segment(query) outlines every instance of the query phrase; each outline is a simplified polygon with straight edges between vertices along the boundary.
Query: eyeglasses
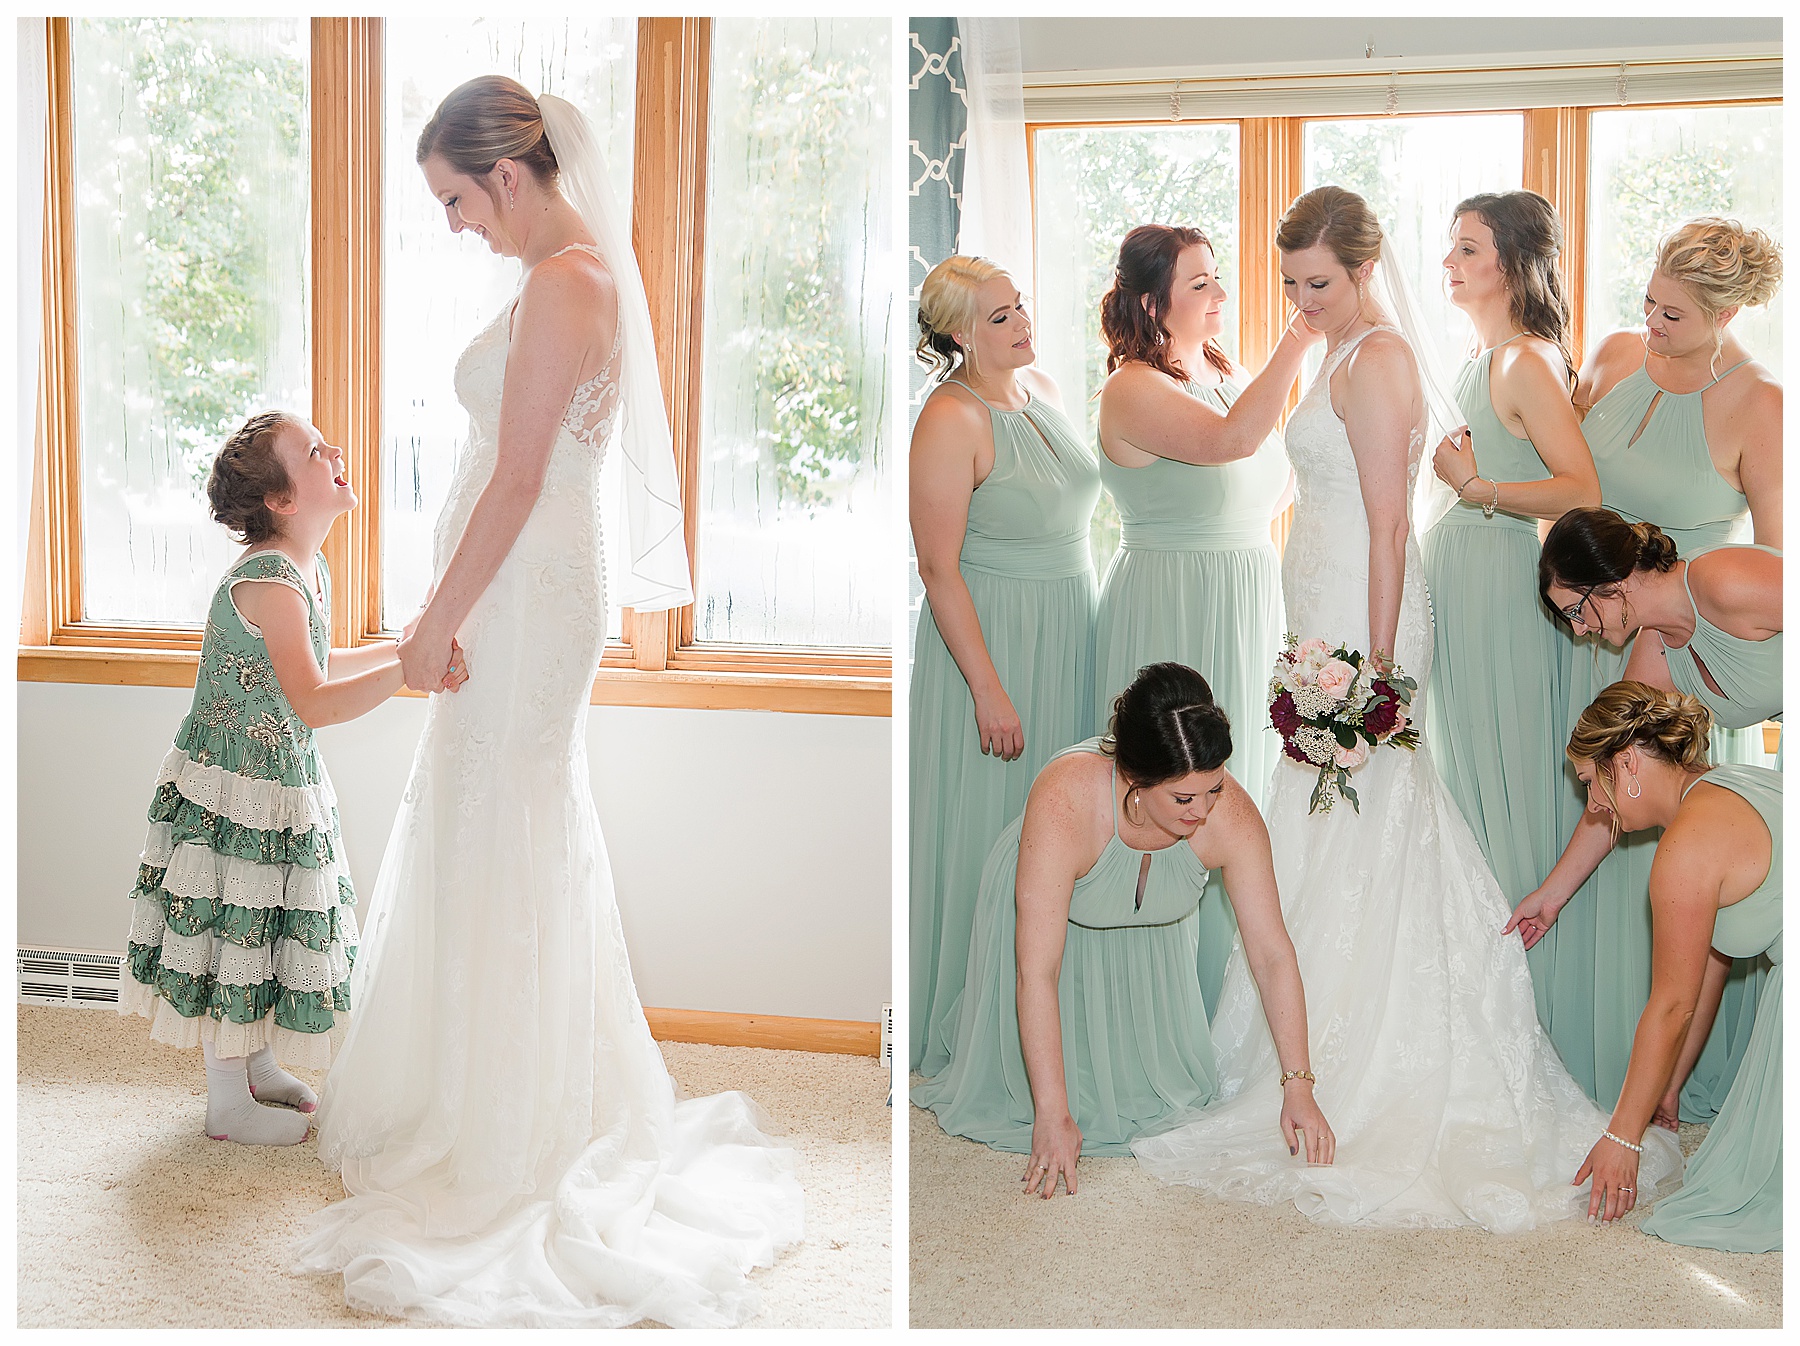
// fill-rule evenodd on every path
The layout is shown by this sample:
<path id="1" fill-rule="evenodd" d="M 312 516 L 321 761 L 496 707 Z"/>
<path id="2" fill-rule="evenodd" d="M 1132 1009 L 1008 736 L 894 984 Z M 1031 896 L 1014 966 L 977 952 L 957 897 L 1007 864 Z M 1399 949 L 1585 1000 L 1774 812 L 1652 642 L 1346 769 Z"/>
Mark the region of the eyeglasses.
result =
<path id="1" fill-rule="evenodd" d="M 1582 593 L 1579 599 L 1569 607 L 1560 611 L 1560 615 L 1572 625 L 1583 621 L 1582 610 L 1597 585 L 1590 585 Z"/>

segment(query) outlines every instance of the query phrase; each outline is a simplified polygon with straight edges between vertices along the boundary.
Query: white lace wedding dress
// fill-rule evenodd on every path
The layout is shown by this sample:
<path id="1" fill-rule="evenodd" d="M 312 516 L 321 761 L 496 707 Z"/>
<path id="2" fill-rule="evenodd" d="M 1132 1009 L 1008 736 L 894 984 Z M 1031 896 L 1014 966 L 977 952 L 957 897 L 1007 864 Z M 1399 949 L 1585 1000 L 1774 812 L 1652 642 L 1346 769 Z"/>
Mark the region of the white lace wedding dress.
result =
<path id="1" fill-rule="evenodd" d="M 1342 800 L 1328 813 L 1307 813 L 1317 770 L 1279 759 L 1266 812 L 1281 903 L 1304 984 L 1315 1095 L 1337 1138 L 1336 1163 L 1316 1167 L 1290 1155 L 1279 1130 L 1280 1066 L 1240 944 L 1232 950 L 1213 1031 L 1220 1072 L 1219 1100 L 1132 1144 L 1147 1172 L 1227 1198 L 1270 1204 L 1289 1200 L 1315 1221 L 1387 1226 L 1478 1226 L 1509 1233 L 1586 1212 L 1587 1195 L 1570 1182 L 1608 1120 L 1575 1085 L 1538 1023 L 1527 963 L 1519 938 L 1499 933 L 1511 914 L 1472 834 L 1438 778 L 1426 743 L 1415 752 L 1380 747 L 1354 777 L 1361 813 Z M 1368 526 L 1349 437 L 1329 401 L 1329 377 L 1361 337 L 1334 351 L 1288 421 L 1284 437 L 1298 480 L 1295 520 L 1282 564 L 1288 626 L 1297 635 L 1368 652 Z M 1395 658 L 1427 695 L 1434 631 L 1419 549 L 1409 529 Z M 1640 1171 L 1641 1205 L 1682 1163 L 1672 1134 L 1651 1127 Z M 1421 429 L 1410 446 L 1409 485 L 1416 478 L 1425 441 Z"/>
<path id="2" fill-rule="evenodd" d="M 617 1326 L 646 1318 L 677 1327 L 739 1323 L 757 1304 L 746 1273 L 802 1237 L 802 1200 L 791 1151 L 764 1136 L 754 1103 L 738 1092 L 678 1102 L 636 995 L 589 781 L 585 734 L 589 688 L 603 648 L 606 599 L 596 488 L 618 401 L 618 343 L 605 370 L 576 393 L 555 442 L 542 493 L 512 550 L 459 633 L 472 676 L 457 694 L 434 696 L 375 891 L 353 982 L 353 1025 L 322 1093 L 318 1151 L 352 1195 L 314 1216 L 299 1252 L 302 1270 L 343 1273 L 347 1301 L 356 1308 L 456 1325 Z M 510 306 L 461 355 L 455 385 L 472 423 L 434 539 L 440 576 L 493 466 L 509 336 Z"/>

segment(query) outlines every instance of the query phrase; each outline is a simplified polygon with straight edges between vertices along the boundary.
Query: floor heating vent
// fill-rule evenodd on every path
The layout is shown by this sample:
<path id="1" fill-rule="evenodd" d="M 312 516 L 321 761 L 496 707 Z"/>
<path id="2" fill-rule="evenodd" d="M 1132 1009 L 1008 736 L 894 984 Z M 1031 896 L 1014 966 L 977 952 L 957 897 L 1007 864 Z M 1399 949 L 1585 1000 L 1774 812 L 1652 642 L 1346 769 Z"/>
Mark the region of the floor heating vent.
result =
<path id="1" fill-rule="evenodd" d="M 116 1008 L 118 1001 L 117 981 L 122 960 L 119 954 L 84 950 L 19 948 L 17 958 L 20 1003 L 69 1007 Z"/>

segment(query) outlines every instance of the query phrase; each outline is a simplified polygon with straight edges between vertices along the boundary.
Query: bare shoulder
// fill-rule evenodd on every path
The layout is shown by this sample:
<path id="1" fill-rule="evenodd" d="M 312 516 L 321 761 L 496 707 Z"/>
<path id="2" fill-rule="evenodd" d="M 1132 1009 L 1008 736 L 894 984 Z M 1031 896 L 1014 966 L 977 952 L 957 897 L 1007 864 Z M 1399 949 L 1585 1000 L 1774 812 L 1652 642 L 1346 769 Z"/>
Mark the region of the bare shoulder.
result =
<path id="1" fill-rule="evenodd" d="M 1110 825 L 1112 801 L 1112 759 L 1094 751 L 1066 752 L 1047 763 L 1036 776 L 1027 799 L 1026 828 L 1040 835 L 1049 832 L 1073 843 L 1086 843 L 1104 821 Z"/>
<path id="2" fill-rule="evenodd" d="M 1702 779 L 1690 789 L 1674 820 L 1665 828 L 1653 862 L 1653 878 L 1666 885 L 1716 887 L 1716 880 L 1723 876 L 1735 858 L 1767 841 L 1767 826 L 1754 806 L 1740 794 Z"/>
<path id="3" fill-rule="evenodd" d="M 990 428 L 990 415 L 988 409 L 958 381 L 941 382 L 927 397 L 916 420 L 913 439 L 916 447 L 923 440 L 961 438 Z"/>
<path id="4" fill-rule="evenodd" d="M 1410 346 L 1399 333 L 1383 328 L 1377 328 L 1360 340 L 1345 362 L 1346 369 L 1356 374 L 1366 374 L 1376 379 L 1388 379 L 1414 376 L 1416 372 L 1416 360 Z"/>
<path id="5" fill-rule="evenodd" d="M 1572 388 L 1562 351 L 1555 343 L 1535 334 L 1527 334 L 1498 352 L 1498 367 L 1495 372 L 1499 376 L 1529 389 L 1552 387 L 1567 395 Z"/>
<path id="6" fill-rule="evenodd" d="M 1784 403 L 1782 385 L 1769 370 L 1758 361 L 1753 360 L 1722 383 L 1720 391 L 1728 391 L 1731 405 L 1739 413 L 1755 417 L 1772 417 L 1778 424 Z"/>
<path id="7" fill-rule="evenodd" d="M 1596 382 L 1616 383 L 1642 365 L 1645 353 L 1643 329 L 1622 329 L 1605 336 L 1596 346 L 1588 359 L 1596 374 Z"/>
<path id="8" fill-rule="evenodd" d="M 1266 823 L 1249 792 L 1227 771 L 1221 796 L 1193 838 L 1195 852 L 1203 862 L 1213 866 L 1229 864 L 1249 855 L 1269 859 L 1270 844 Z"/>
<path id="9" fill-rule="evenodd" d="M 1018 375 L 1019 380 L 1031 393 L 1033 397 L 1061 406 L 1061 396 L 1059 387 L 1047 372 L 1041 366 L 1034 364 L 1020 368 Z"/>
<path id="10" fill-rule="evenodd" d="M 557 338 L 579 334 L 610 333 L 616 323 L 618 299 L 614 278 L 604 265 L 585 251 L 573 249 L 536 263 L 525 278 L 515 317 L 515 330 L 523 317 L 525 328 Z"/>

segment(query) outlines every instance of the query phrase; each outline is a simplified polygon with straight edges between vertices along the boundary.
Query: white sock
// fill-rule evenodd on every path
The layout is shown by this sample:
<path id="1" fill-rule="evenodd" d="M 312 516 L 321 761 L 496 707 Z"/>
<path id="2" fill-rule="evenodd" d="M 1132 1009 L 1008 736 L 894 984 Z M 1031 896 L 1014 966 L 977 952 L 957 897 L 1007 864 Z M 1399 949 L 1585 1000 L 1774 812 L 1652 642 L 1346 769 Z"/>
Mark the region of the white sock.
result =
<path id="1" fill-rule="evenodd" d="M 212 1138 L 253 1145 L 294 1145 L 304 1140 L 310 1129 L 310 1121 L 305 1114 L 259 1105 L 249 1093 L 245 1057 L 217 1057 L 211 1041 L 203 1042 L 208 1090 L 206 1132 Z"/>
<path id="2" fill-rule="evenodd" d="M 264 1047 L 246 1057 L 249 1092 L 259 1103 L 292 1108 L 302 1113 L 313 1113 L 317 1105 L 317 1096 L 306 1084 L 280 1067 L 269 1047 Z"/>

